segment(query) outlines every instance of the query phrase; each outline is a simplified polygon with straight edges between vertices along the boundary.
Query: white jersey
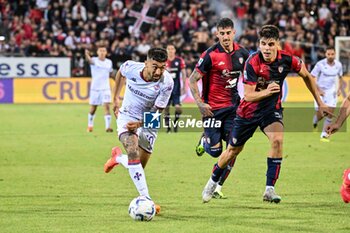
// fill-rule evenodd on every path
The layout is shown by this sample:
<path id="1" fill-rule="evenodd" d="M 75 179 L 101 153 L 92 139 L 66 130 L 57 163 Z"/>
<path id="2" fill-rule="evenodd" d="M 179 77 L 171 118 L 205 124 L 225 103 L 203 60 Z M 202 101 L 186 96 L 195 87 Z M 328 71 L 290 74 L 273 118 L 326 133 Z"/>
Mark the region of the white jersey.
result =
<path id="1" fill-rule="evenodd" d="M 168 102 L 171 95 L 174 83 L 172 77 L 168 71 L 164 71 L 162 78 L 156 82 L 146 81 L 142 76 L 142 71 L 146 65 L 144 63 L 136 62 L 129 60 L 121 65 L 120 70 L 122 76 L 126 77 L 126 84 L 124 98 L 122 106 L 120 109 L 120 113 L 124 114 L 137 120 L 143 120 L 143 113 L 151 110 L 154 106 L 158 108 L 165 108 Z"/>
<path id="2" fill-rule="evenodd" d="M 311 72 L 311 74 L 317 78 L 317 85 L 324 91 L 336 91 L 336 89 L 338 84 L 339 78 L 343 75 L 342 66 L 340 62 L 335 60 L 334 63 L 336 64 L 332 65 L 329 65 L 326 58 L 325 58 L 317 62 L 315 66 Z"/>
<path id="3" fill-rule="evenodd" d="M 94 63 L 90 65 L 91 71 L 92 81 L 91 86 L 91 90 L 110 90 L 109 75 L 113 70 L 112 67 L 112 61 L 109 59 L 101 60 L 97 58 L 99 57 L 92 57 L 91 59 Z"/>

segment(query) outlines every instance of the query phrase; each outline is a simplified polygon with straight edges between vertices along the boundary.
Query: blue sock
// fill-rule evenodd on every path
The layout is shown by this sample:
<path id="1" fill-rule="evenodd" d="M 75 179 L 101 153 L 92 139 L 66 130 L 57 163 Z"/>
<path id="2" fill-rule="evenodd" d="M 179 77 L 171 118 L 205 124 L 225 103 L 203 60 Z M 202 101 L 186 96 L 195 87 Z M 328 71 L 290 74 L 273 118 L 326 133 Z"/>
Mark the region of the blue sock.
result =
<path id="1" fill-rule="evenodd" d="M 218 182 L 221 176 L 225 169 L 219 167 L 217 163 L 216 163 L 213 168 L 212 172 L 212 176 L 211 177 L 214 182 Z"/>
<path id="2" fill-rule="evenodd" d="M 231 171 L 234 166 L 236 159 L 232 159 L 224 170 L 220 178 L 219 185 L 221 185 L 222 186 L 229 175 Z"/>
<path id="3" fill-rule="evenodd" d="M 267 158 L 267 165 L 268 167 L 266 175 L 266 186 L 274 186 L 279 176 L 281 166 L 282 158 Z"/>

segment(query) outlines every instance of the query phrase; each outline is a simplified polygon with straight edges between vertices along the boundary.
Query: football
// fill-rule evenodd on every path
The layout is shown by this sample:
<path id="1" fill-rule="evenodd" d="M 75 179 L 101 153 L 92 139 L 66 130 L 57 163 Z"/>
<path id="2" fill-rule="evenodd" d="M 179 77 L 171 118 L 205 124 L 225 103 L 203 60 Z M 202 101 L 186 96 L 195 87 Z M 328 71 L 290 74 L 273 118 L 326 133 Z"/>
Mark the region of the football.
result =
<path id="1" fill-rule="evenodd" d="M 156 211 L 155 205 L 154 203 L 149 197 L 145 196 L 141 196 L 134 198 L 131 202 L 129 206 L 129 213 L 130 217 L 136 221 L 151 221 L 155 215 Z"/>

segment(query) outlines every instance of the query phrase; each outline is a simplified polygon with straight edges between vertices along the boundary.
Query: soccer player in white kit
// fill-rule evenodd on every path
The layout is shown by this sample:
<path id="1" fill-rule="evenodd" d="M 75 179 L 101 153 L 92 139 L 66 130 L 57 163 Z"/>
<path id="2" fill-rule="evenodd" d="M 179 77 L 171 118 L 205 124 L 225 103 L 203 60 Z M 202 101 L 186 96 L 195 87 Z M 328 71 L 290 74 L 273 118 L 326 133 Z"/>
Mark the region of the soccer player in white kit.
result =
<path id="1" fill-rule="evenodd" d="M 144 169 L 153 151 L 154 144 L 157 137 L 157 129 L 147 128 L 142 127 L 144 114 L 146 112 L 155 112 L 160 115 L 160 112 L 166 107 L 172 92 L 174 83 L 171 75 L 166 71 L 167 51 L 161 48 L 153 48 L 148 51 L 147 59 L 144 63 L 131 61 L 129 60 L 122 64 L 115 78 L 116 83 L 114 101 L 115 114 L 117 118 L 118 135 L 127 155 L 123 154 L 119 147 L 112 148 L 112 155 L 103 168 L 106 173 L 110 172 L 116 165 L 121 164 L 128 169 L 131 178 L 140 195 L 142 195 L 150 197 L 146 181 Z M 123 103 L 120 109 L 120 93 L 124 83 L 124 79 L 126 79 L 126 85 Z M 160 206 L 156 205 L 157 214 L 160 210 Z"/>
<path id="2" fill-rule="evenodd" d="M 316 79 L 317 86 L 322 100 L 329 108 L 329 109 L 333 114 L 336 107 L 337 102 L 337 98 L 341 93 L 342 82 L 342 78 L 343 72 L 341 63 L 335 59 L 335 49 L 332 47 L 327 47 L 326 49 L 325 58 L 317 62 L 311 73 Z M 332 121 L 331 116 L 327 116 L 324 121 L 323 129 L 319 139 L 323 142 L 329 142 L 329 136 L 326 131 L 327 127 Z M 317 127 L 317 123 L 324 117 L 317 111 L 318 107 L 316 103 L 315 105 L 316 112 L 313 119 L 313 125 L 315 130 Z"/>
<path id="3" fill-rule="evenodd" d="M 88 125 L 87 132 L 92 132 L 94 124 L 95 113 L 97 109 L 98 105 L 103 105 L 105 114 L 104 116 L 105 120 L 105 128 L 106 132 L 113 132 L 113 130 L 110 125 L 111 125 L 110 103 L 111 103 L 111 92 L 109 80 L 110 74 L 113 70 L 112 65 L 112 61 L 106 57 L 107 53 L 107 48 L 104 46 L 98 46 L 97 53 L 98 57 L 91 57 L 89 51 L 85 49 L 85 55 L 86 59 L 90 65 L 92 79 L 90 89 L 90 98 L 89 102 L 90 106 L 90 111 L 88 115 Z"/>

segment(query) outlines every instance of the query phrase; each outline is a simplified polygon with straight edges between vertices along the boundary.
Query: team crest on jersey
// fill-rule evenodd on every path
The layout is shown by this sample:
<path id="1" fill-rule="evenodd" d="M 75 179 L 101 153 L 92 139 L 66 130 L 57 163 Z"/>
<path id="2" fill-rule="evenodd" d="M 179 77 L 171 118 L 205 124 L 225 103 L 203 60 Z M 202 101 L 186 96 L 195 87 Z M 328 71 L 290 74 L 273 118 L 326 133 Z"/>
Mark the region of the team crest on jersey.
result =
<path id="1" fill-rule="evenodd" d="M 282 73 L 284 68 L 282 67 L 284 66 L 279 66 L 278 69 L 279 73 Z"/>
<path id="2" fill-rule="evenodd" d="M 175 62 L 175 66 L 178 66 L 180 64 L 177 62 Z"/>
<path id="3" fill-rule="evenodd" d="M 134 77 L 130 79 L 134 82 L 136 82 L 136 78 L 135 79 Z"/>
<path id="4" fill-rule="evenodd" d="M 155 85 L 154 88 L 155 90 L 159 90 L 160 88 L 160 86 L 159 85 Z"/>
<path id="5" fill-rule="evenodd" d="M 241 57 L 237 60 L 239 60 L 240 64 L 243 64 L 244 59 L 242 58 L 244 57 Z"/>
<path id="6" fill-rule="evenodd" d="M 235 144 L 237 143 L 237 139 L 236 138 L 232 138 L 232 143 Z"/>

